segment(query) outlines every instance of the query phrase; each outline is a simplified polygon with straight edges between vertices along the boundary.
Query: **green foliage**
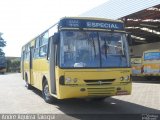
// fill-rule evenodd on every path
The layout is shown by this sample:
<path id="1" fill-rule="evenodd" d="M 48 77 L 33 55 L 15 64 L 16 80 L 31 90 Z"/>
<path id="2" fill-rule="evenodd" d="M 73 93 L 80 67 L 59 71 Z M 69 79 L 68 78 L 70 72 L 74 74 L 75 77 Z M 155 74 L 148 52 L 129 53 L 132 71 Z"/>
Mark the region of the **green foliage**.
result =
<path id="1" fill-rule="evenodd" d="M 5 54 L 1 48 L 0 49 L 0 56 L 4 56 Z"/>
<path id="2" fill-rule="evenodd" d="M 2 49 L 2 48 L 6 46 L 6 41 L 4 41 L 4 40 L 1 36 L 0 34 L 0 56 L 4 56 L 5 54 Z"/>
<path id="3" fill-rule="evenodd" d="M 7 72 L 20 72 L 20 60 L 18 59 L 15 59 L 11 60 L 7 60 Z"/>
<path id="4" fill-rule="evenodd" d="M 6 45 L 6 41 L 4 41 L 4 39 L 0 37 L 0 47 L 5 47 Z"/>

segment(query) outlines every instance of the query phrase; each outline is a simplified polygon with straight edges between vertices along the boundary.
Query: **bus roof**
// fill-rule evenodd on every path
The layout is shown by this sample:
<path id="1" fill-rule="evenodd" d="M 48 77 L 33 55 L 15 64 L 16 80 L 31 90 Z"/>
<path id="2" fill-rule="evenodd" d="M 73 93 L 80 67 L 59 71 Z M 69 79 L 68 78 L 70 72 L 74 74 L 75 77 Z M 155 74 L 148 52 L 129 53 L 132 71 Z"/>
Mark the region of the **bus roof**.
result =
<path id="1" fill-rule="evenodd" d="M 39 36 L 43 34 L 43 33 L 47 31 L 51 28 L 58 24 L 59 24 L 60 27 L 67 28 L 88 28 L 103 29 L 118 30 L 124 31 L 124 25 L 123 21 L 119 20 L 114 20 L 105 18 L 89 17 L 64 17 L 60 19 L 59 22 L 58 22 L 47 29 L 40 34 L 35 37 L 28 42 L 23 46 L 22 47 L 23 50 L 24 48 L 27 44 L 34 44 L 34 40 Z M 67 24 L 69 23 L 71 22 L 71 24 Z M 76 23 L 78 22 L 79 24 Z"/>
<path id="2" fill-rule="evenodd" d="M 123 23 L 123 21 L 121 20 L 116 20 L 105 18 L 91 17 L 63 17 L 59 20 L 66 19 L 75 19 L 88 20 L 96 20 L 107 21 L 111 21 L 109 22 L 113 21 L 111 22 L 115 21 L 113 22 L 119 22 Z"/>

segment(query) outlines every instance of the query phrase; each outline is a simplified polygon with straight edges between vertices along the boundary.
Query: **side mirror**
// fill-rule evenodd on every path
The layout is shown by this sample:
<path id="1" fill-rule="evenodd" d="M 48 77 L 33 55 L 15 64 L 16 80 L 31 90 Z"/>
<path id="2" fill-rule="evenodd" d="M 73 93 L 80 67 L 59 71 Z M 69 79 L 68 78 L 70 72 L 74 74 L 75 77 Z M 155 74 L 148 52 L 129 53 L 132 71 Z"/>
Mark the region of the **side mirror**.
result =
<path id="1" fill-rule="evenodd" d="M 60 39 L 60 34 L 58 33 L 54 33 L 54 35 L 50 37 L 51 41 L 52 39 L 54 44 L 58 44 Z"/>
<path id="2" fill-rule="evenodd" d="M 133 45 L 133 39 L 132 41 L 131 34 L 129 32 L 127 35 L 127 38 L 129 46 Z"/>

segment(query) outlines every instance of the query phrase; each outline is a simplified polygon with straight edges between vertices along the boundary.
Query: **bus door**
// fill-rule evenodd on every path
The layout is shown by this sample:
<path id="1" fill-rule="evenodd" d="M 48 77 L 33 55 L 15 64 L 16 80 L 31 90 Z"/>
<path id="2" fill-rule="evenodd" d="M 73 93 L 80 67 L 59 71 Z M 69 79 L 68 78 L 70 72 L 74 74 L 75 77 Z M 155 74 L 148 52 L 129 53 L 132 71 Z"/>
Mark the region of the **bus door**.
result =
<path id="1" fill-rule="evenodd" d="M 51 37 L 48 43 L 48 49 L 49 51 L 48 52 L 49 56 L 48 54 L 49 60 L 49 66 L 50 66 L 49 70 L 50 74 L 50 78 L 51 92 L 52 94 L 56 94 L 56 81 L 55 72 L 55 68 L 57 60 L 57 45 L 53 43 L 53 41 Z"/>
<path id="2" fill-rule="evenodd" d="M 30 53 L 29 64 L 29 68 L 30 80 L 30 84 L 33 85 L 34 84 L 33 81 L 34 83 L 33 76 L 33 56 L 34 48 L 32 47 L 30 47 Z"/>

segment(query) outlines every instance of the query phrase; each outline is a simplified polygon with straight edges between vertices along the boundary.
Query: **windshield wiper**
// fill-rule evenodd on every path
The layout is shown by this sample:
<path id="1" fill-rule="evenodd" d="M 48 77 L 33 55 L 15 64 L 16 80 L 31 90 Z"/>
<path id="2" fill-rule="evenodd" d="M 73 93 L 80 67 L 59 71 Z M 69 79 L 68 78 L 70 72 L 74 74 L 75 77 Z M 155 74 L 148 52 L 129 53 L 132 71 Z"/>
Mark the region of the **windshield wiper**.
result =
<path id="1" fill-rule="evenodd" d="M 94 54 L 95 59 L 96 57 L 96 48 L 94 38 L 94 33 L 91 33 L 91 37 L 90 35 L 88 42 L 89 41 L 91 40 L 93 44 Z"/>
<path id="2" fill-rule="evenodd" d="M 110 46 L 108 46 L 106 38 L 104 38 L 104 42 L 105 52 L 105 56 L 107 60 L 108 48 Z"/>
<path id="3" fill-rule="evenodd" d="M 94 50 L 94 55 L 96 59 L 96 52 L 95 43 L 93 37 L 92 38 Z"/>

